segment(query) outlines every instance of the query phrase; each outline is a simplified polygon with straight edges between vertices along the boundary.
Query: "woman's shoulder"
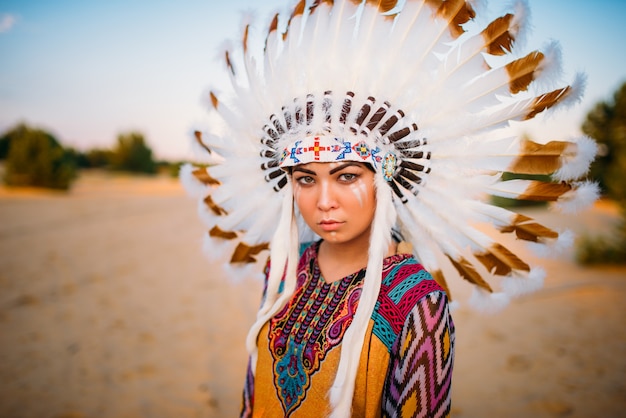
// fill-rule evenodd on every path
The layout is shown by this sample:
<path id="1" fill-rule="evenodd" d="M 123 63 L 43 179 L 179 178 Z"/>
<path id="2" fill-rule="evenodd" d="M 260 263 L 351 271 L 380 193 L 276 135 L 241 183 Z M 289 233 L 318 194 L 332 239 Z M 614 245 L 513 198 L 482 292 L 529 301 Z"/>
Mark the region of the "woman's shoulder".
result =
<path id="1" fill-rule="evenodd" d="M 390 301 L 394 301 L 398 302 L 402 299 L 410 296 L 412 298 L 423 296 L 433 291 L 443 291 L 443 288 L 436 282 L 431 274 L 410 254 L 397 254 L 386 259 L 383 268 L 383 275 L 380 295 L 384 297 L 388 297 Z"/>
<path id="2" fill-rule="evenodd" d="M 412 311 L 422 299 L 431 296 L 445 294 L 444 290 L 413 256 L 406 254 L 399 254 L 390 257 L 385 260 L 383 272 L 383 278 L 377 304 L 372 317 L 374 321 L 374 333 L 390 348 L 397 335 L 401 331 L 405 321 Z M 446 304 L 447 297 L 437 298 Z"/>

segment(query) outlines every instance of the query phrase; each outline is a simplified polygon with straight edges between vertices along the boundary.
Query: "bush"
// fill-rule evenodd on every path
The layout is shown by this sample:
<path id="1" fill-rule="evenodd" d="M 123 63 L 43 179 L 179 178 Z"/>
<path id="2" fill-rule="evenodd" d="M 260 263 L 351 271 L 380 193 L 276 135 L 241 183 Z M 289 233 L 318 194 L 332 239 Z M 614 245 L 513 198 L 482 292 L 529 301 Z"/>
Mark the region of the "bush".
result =
<path id="1" fill-rule="evenodd" d="M 64 149 L 52 135 L 42 130 L 31 128 L 24 124 L 20 124 L 6 133 L 2 139 L 3 143 L 8 145 L 7 149 L 4 182 L 10 186 L 33 186 L 67 190 L 76 176 L 76 166 L 71 154 Z"/>
<path id="2" fill-rule="evenodd" d="M 622 221 L 620 227 L 616 229 L 616 234 L 611 237 L 598 237 L 594 238 L 586 236 L 581 239 L 576 249 L 576 258 L 580 263 L 588 265 L 595 264 L 622 264 L 626 263 L 626 222 Z M 623 214 L 621 219 L 626 219 Z"/>
<path id="3" fill-rule="evenodd" d="M 622 206 L 626 206 L 626 184 L 623 180 L 626 170 L 626 82 L 615 93 L 612 100 L 598 103 L 588 114 L 582 126 L 583 132 L 597 141 L 600 151 L 598 156 L 591 166 L 590 176 L 599 183 L 605 196 L 619 202 Z"/>
<path id="4" fill-rule="evenodd" d="M 591 166 L 590 176 L 599 183 L 604 195 L 613 200 L 621 207 L 621 223 L 612 236 L 599 238 L 583 237 L 578 244 L 576 257 L 583 264 L 617 263 L 626 264 L 626 183 L 623 178 L 626 173 L 626 82 L 614 93 L 612 101 L 599 102 L 588 114 L 582 128 L 583 132 L 597 141 L 600 151 L 598 156 Z"/>
<path id="5" fill-rule="evenodd" d="M 143 135 L 137 132 L 129 132 L 131 133 L 121 134 L 118 137 L 117 147 L 113 151 L 111 155 L 111 165 L 113 169 L 118 170 L 152 174 L 156 173 L 157 166 L 153 158 L 151 149 L 146 144 Z"/>

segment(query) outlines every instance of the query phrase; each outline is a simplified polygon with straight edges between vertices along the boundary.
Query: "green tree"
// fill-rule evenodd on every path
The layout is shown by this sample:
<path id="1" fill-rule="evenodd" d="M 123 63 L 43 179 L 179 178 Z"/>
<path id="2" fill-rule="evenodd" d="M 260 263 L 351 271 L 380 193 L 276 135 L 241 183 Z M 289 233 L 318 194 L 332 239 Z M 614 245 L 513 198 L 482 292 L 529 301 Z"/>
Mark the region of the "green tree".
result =
<path id="1" fill-rule="evenodd" d="M 24 124 L 20 124 L 3 135 L 3 142 L 8 144 L 4 180 L 7 185 L 14 186 L 31 186 L 61 189 L 68 189 L 76 176 L 76 170 L 75 163 L 72 157 L 51 134 L 39 129 L 35 129 Z"/>
<path id="2" fill-rule="evenodd" d="M 117 145 L 111 156 L 111 162 L 114 169 L 133 172 L 146 173 L 156 173 L 156 164 L 153 158 L 152 151 L 147 145 L 143 135 L 137 132 L 129 132 L 131 133 L 120 134 L 117 139 Z"/>
<path id="3" fill-rule="evenodd" d="M 0 160 L 4 160 L 6 159 L 8 155 L 9 145 L 10 143 L 9 132 L 7 132 L 1 137 L 0 138 Z"/>
<path id="4" fill-rule="evenodd" d="M 617 201 L 622 205 L 626 204 L 626 182 L 623 181 L 623 177 L 626 172 L 626 82 L 614 94 L 612 101 L 598 103 L 588 114 L 582 128 L 583 132 L 598 142 L 600 152 L 590 169 L 590 176 L 599 182 L 603 192 L 606 196 Z"/>
<path id="5" fill-rule="evenodd" d="M 113 151 L 109 149 L 99 149 L 95 148 L 97 149 L 92 149 L 86 152 L 85 157 L 87 161 L 87 166 L 90 168 L 103 168 L 110 167 L 113 159 Z"/>
<path id="6" fill-rule="evenodd" d="M 626 263 L 626 182 L 622 179 L 626 173 L 626 82 L 615 93 L 612 101 L 598 103 L 588 114 L 582 128 L 583 132 L 597 141 L 599 148 L 599 154 L 590 169 L 590 177 L 598 181 L 605 196 L 616 201 L 620 206 L 622 214 L 622 221 L 612 237 L 584 238 L 577 249 L 577 258 L 584 263 Z"/>

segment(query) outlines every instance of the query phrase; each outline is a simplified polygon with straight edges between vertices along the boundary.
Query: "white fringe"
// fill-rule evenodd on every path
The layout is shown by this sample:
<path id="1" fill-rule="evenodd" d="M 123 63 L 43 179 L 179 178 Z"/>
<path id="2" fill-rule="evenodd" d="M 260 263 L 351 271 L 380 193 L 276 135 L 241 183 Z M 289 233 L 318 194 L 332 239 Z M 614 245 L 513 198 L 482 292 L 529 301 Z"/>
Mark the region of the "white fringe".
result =
<path id="1" fill-rule="evenodd" d="M 296 276 L 296 270 L 298 262 L 298 252 L 297 229 L 294 217 L 293 204 L 293 196 L 289 182 L 286 188 L 279 223 L 270 246 L 271 268 L 269 274 L 265 298 L 257 314 L 256 320 L 249 330 L 246 340 L 246 346 L 251 358 L 251 367 L 254 374 L 256 367 L 256 362 L 258 355 L 257 342 L 258 334 L 267 321 L 277 312 L 281 309 L 284 304 L 292 295 L 295 287 Z M 284 290 L 279 293 L 279 289 L 284 274 L 285 276 Z"/>

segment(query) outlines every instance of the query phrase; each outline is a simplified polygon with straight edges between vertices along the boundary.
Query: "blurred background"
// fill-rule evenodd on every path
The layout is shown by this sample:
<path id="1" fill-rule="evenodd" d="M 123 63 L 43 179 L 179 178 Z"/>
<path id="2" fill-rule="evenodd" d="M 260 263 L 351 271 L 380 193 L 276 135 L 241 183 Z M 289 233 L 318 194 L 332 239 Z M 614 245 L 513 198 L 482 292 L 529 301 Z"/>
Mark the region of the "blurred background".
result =
<path id="1" fill-rule="evenodd" d="M 201 253 L 202 227 L 196 213 L 196 203 L 186 197 L 175 176 L 182 161 L 192 160 L 192 132 L 206 123 L 207 89 L 228 90 L 227 77 L 217 56 L 225 38 L 239 39 L 241 15 L 255 15 L 259 32 L 271 14 L 286 7 L 284 2 L 188 0 L 179 2 L 157 1 L 58 2 L 0 0 L 0 305 L 0 418 L 229 417 L 237 415 L 246 360 L 243 340 L 259 302 L 260 283 L 254 281 L 232 282 L 220 261 L 208 261 Z M 461 307 L 454 314 L 458 335 L 453 417 L 571 417 L 626 416 L 626 336 L 623 325 L 626 314 L 626 230 L 624 223 L 626 192 L 626 55 L 624 51 L 626 3 L 607 1 L 586 2 L 529 0 L 532 30 L 524 40 L 525 50 L 540 48 L 552 39 L 559 39 L 563 53 L 563 83 L 571 82 L 578 71 L 587 73 L 586 95 L 577 107 L 526 123 L 521 133 L 539 141 L 590 135 L 600 144 L 600 154 L 589 175 L 602 186 L 603 198 L 591 209 L 576 217 L 563 217 L 540 206 L 518 208 L 543 222 L 576 232 L 579 238 L 573 248 L 548 261 L 527 252 L 526 259 L 546 266 L 548 277 L 544 290 L 517 300 L 499 315 L 485 316 Z M 491 0 L 486 17 L 494 18 L 506 10 L 503 2 Z M 466 289 L 461 286 L 452 292 L 463 296 Z"/>

